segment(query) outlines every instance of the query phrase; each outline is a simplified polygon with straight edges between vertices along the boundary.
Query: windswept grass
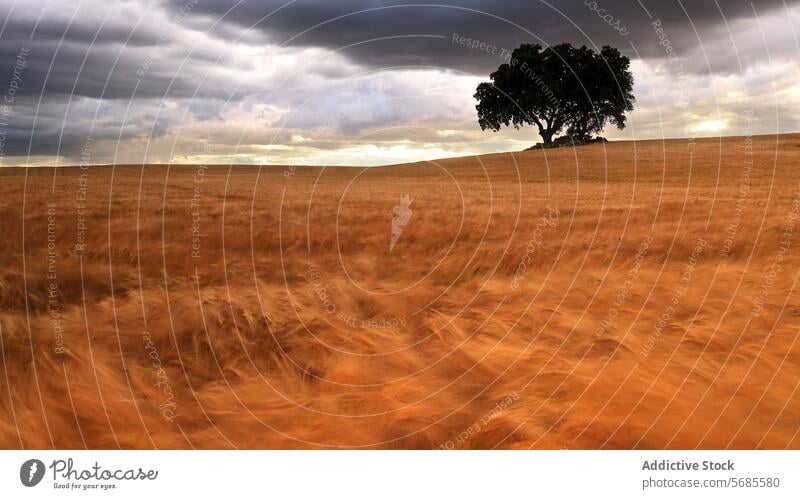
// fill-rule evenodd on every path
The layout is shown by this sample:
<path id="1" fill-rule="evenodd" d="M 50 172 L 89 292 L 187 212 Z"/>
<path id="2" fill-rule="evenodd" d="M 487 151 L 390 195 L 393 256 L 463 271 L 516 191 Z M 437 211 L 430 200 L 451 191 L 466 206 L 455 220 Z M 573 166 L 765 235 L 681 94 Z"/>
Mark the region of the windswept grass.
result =
<path id="1" fill-rule="evenodd" d="M 751 155 L 744 138 L 636 142 L 455 159 L 385 168 L 314 168 L 252 167 L 134 166 L 0 170 L 0 347 L 0 448 L 286 448 L 329 447 L 402 448 L 798 448 L 800 363 L 798 273 L 800 238 L 800 135 L 755 137 Z M 390 250 L 394 207 L 409 194 L 413 213 Z M 76 252 L 80 213 L 85 214 L 85 248 Z"/>

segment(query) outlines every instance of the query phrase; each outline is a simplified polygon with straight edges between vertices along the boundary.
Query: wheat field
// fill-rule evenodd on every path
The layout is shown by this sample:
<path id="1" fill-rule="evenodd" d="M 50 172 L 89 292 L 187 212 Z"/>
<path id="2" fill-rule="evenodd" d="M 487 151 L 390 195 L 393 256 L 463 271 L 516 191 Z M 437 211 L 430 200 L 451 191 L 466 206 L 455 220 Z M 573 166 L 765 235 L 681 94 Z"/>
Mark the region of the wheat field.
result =
<path id="1" fill-rule="evenodd" d="M 800 292 L 795 289 L 800 268 L 800 135 L 627 142 L 450 159 L 378 168 L 199 165 L 148 165 L 0 169 L 0 448 L 296 448 L 527 449 L 800 448 L 800 344 Z"/>

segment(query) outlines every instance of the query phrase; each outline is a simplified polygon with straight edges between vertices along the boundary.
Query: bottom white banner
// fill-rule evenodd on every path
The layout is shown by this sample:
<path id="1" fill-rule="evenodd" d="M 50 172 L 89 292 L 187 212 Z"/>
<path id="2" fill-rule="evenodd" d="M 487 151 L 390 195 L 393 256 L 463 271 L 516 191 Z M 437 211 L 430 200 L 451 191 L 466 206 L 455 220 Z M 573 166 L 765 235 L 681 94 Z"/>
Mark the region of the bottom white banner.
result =
<path id="1" fill-rule="evenodd" d="M 543 493 L 572 498 L 580 494 L 621 497 L 744 497 L 800 497 L 797 472 L 800 461 L 800 451 L 0 451 L 0 496 L 13 498 L 74 497 L 143 498 L 147 493 L 166 498 L 172 494 L 225 495 L 232 497 L 266 496 L 287 497 L 405 498 L 442 496 L 466 498 L 516 496 L 543 497 Z"/>

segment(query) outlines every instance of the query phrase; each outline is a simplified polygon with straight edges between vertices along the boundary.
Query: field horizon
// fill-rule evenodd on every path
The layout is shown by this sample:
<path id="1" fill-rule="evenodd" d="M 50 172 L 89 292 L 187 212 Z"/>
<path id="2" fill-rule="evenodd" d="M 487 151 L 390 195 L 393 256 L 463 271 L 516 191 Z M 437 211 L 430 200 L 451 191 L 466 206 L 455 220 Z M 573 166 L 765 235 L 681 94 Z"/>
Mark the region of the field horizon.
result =
<path id="1" fill-rule="evenodd" d="M 0 346 L 2 350 L 0 449 L 274 448 L 553 449 L 798 448 L 800 371 L 797 218 L 800 213 L 800 133 L 770 135 L 611 142 L 577 147 L 467 156 L 377 167 L 171 164 L 0 168 Z"/>
<path id="2" fill-rule="evenodd" d="M 526 153 L 531 151 L 526 148 L 518 151 L 494 152 L 479 154 L 471 154 L 435 157 L 421 161 L 398 162 L 374 165 L 355 165 L 341 164 L 331 165 L 278 163 L 272 164 L 244 163 L 228 162 L 230 163 L 180 162 L 138 163 L 121 162 L 117 163 L 69 163 L 54 165 L 8 165 L 1 168 L 15 168 L 19 169 L 42 168 L 120 167 L 161 166 L 206 166 L 210 168 L 226 168 L 232 166 L 246 166 L 268 168 L 376 168 L 399 167 L 420 163 L 484 157 L 500 155 L 509 155 Z M 777 139 L 781 137 L 790 138 L 794 136 L 800 136 L 800 131 L 794 131 L 776 134 L 772 133 L 745 135 L 722 135 L 695 137 L 671 137 L 644 139 L 618 139 L 612 138 L 603 143 L 580 145 L 575 147 L 581 148 L 592 147 L 603 147 L 607 145 L 660 143 L 681 142 L 739 140 L 761 138 L 766 139 L 770 138 Z M 574 147 L 554 147 L 545 149 L 545 154 L 561 150 L 570 150 Z M 537 142 L 531 142 L 532 147 Z"/>

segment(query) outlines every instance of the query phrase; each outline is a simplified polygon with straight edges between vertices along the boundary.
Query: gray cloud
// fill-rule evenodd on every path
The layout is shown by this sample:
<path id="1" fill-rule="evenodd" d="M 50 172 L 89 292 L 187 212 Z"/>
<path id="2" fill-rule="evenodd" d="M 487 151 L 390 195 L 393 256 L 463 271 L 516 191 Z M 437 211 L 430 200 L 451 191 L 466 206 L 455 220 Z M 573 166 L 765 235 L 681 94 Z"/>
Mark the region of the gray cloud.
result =
<path id="1" fill-rule="evenodd" d="M 487 137 L 477 148 L 490 151 L 504 140 L 527 140 L 528 131 L 491 135 L 477 135 L 471 96 L 475 77 L 483 77 L 503 62 L 500 52 L 530 41 L 616 46 L 639 60 L 636 89 L 641 129 L 653 134 L 663 124 L 675 135 L 688 118 L 685 110 L 673 109 L 669 102 L 691 93 L 697 118 L 721 111 L 733 125 L 745 108 L 756 111 L 756 129 L 768 132 L 800 126 L 795 116 L 785 113 L 776 124 L 772 97 L 796 84 L 798 51 L 795 26 L 800 0 L 761 0 L 754 6 L 748 1 L 581 0 L 565 2 L 530 0 L 444 0 L 443 5 L 406 5 L 399 0 L 217 0 L 128 0 L 111 4 L 100 0 L 85 0 L 79 4 L 41 0 L 0 0 L 0 17 L 7 21 L 0 37 L 0 93 L 8 92 L 15 81 L 13 100 L 0 127 L 5 137 L 2 155 L 78 159 L 89 134 L 97 142 L 96 161 L 109 161 L 118 148 L 125 156 L 169 160 L 174 143 L 187 158 L 198 142 L 187 133 L 213 133 L 225 154 L 247 150 L 254 162 L 263 144 L 282 145 L 281 156 L 290 159 L 293 148 L 307 152 L 376 142 L 387 148 L 392 141 L 443 148 L 464 138 Z M 497 47 L 495 55 L 452 41 L 454 33 Z M 665 44 L 651 26 L 658 19 L 680 64 L 667 63 Z M 23 46 L 29 55 L 18 79 L 14 75 L 15 61 Z M 740 100 L 724 98 L 731 91 L 741 92 Z M 736 81 L 719 87 L 719 79 Z M 649 88 L 646 76 L 659 88 Z"/>
<path id="2" fill-rule="evenodd" d="M 602 0 L 587 1 L 460 0 L 427 6 L 413 5 L 401 0 L 385 0 L 378 2 L 367 0 L 300 0 L 293 2 L 278 0 L 223 0 L 199 5 L 191 14 L 223 24 L 233 23 L 248 31 L 264 32 L 272 42 L 292 46 L 313 46 L 336 50 L 341 49 L 357 62 L 374 67 L 417 65 L 444 67 L 483 75 L 498 65 L 491 57 L 480 57 L 452 43 L 451 36 L 456 33 L 502 48 L 513 49 L 522 42 L 558 43 L 567 41 L 580 44 L 597 45 L 612 44 L 633 55 L 632 44 L 641 57 L 659 59 L 665 58 L 665 51 L 651 24 L 659 19 L 675 50 L 688 57 L 704 47 L 725 49 L 731 55 L 726 23 L 735 24 L 738 20 L 755 18 L 754 9 L 749 0 L 708 1 Z M 759 15 L 798 4 L 798 0 L 760 0 L 756 7 Z M 727 58 L 709 68 L 714 72 L 739 70 L 736 58 Z M 599 9 L 612 20 L 628 30 L 629 35 L 623 36 L 598 15 Z M 686 65 L 692 71 L 709 71 L 701 65 Z M 174 7 L 186 0 L 169 0 Z M 742 46 L 740 50 L 747 51 L 751 46 Z"/>

